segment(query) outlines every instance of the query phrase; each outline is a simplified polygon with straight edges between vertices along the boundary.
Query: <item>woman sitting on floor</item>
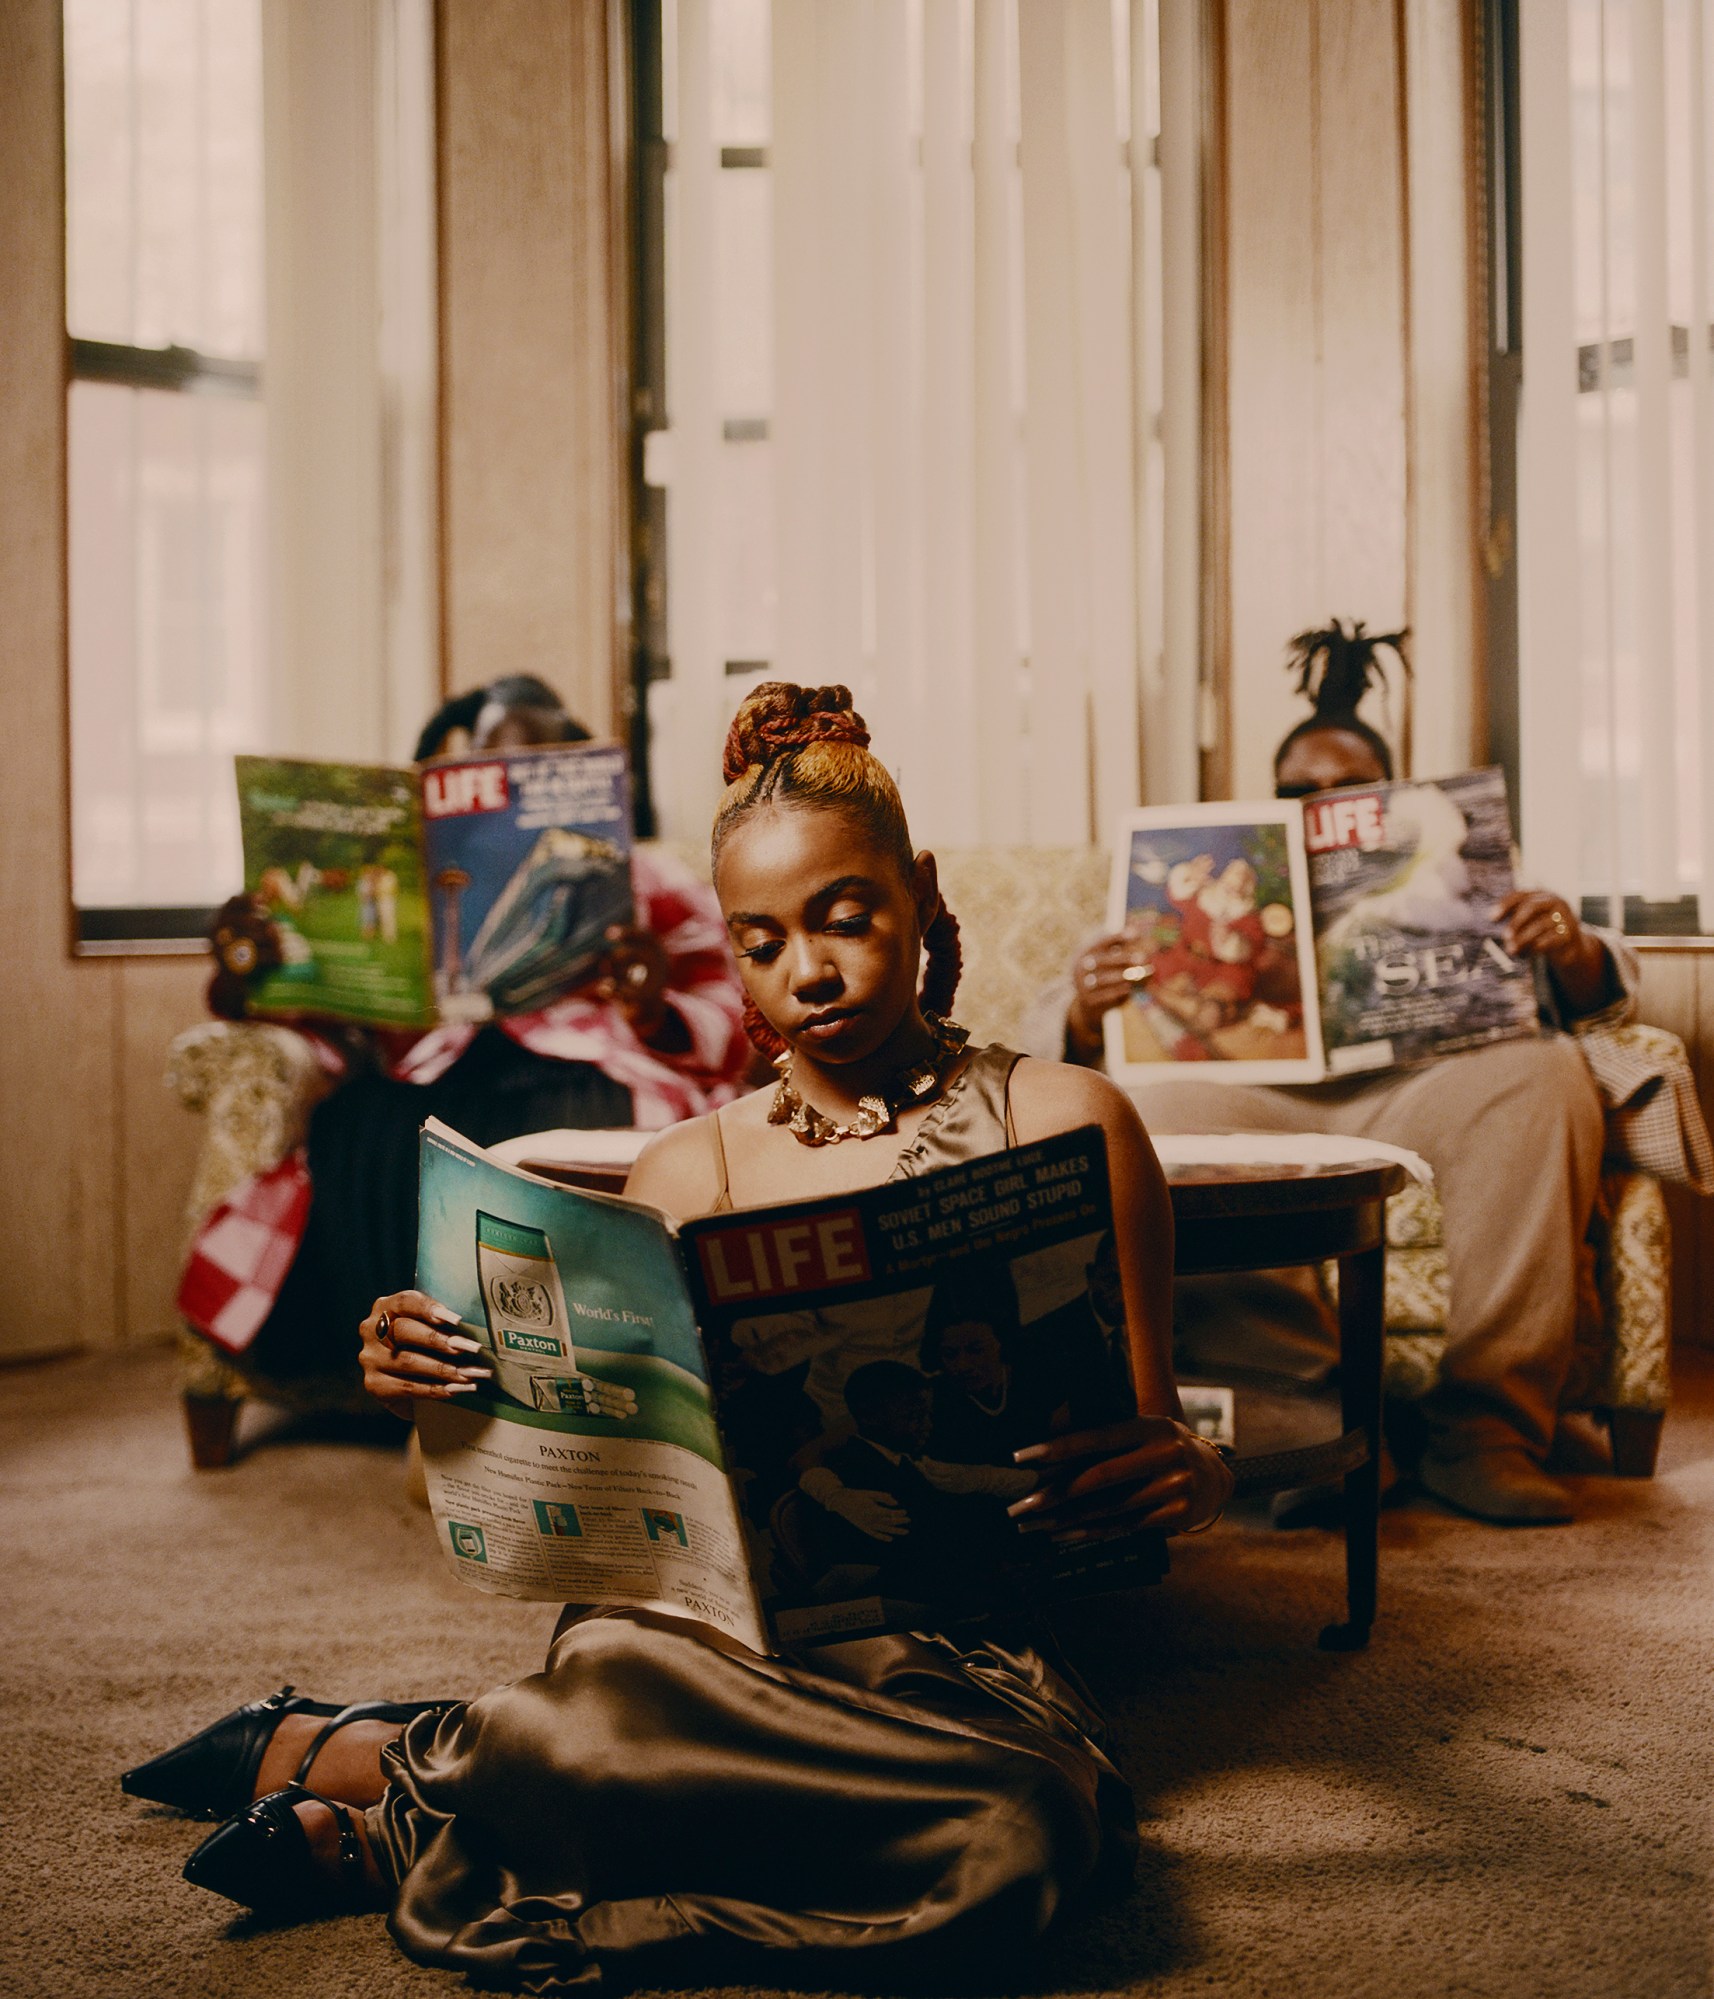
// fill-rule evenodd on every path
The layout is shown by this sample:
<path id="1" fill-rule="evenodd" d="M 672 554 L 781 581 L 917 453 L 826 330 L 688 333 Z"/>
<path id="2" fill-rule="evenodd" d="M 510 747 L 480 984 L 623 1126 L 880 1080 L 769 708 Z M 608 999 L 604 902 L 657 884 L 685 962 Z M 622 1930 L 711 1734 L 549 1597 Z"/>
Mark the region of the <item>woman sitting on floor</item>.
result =
<path id="1" fill-rule="evenodd" d="M 447 1024 L 424 1032 L 301 1025 L 340 1082 L 312 1111 L 307 1137 L 307 1172 L 313 1196 L 297 1251 L 245 1359 L 262 1374 L 296 1377 L 350 1367 L 350 1330 L 377 1294 L 409 1284 L 416 1262 L 418 1134 L 424 1119 L 436 1116 L 484 1146 L 543 1129 L 656 1128 L 705 1112 L 735 1096 L 752 1055 L 741 1025 L 742 999 L 718 907 L 709 888 L 668 855 L 638 847 L 631 863 L 636 922 L 608 933 L 608 951 L 594 979 L 540 1008 L 483 1025 Z M 547 683 L 528 675 L 507 677 L 448 701 L 426 724 L 414 753 L 420 763 L 443 753 L 455 731 L 466 732 L 473 752 L 590 740 Z M 266 911 L 239 896 L 221 911 L 215 928 L 262 930 L 263 962 L 269 962 Z M 242 1016 L 246 983 L 217 973 L 209 998 L 216 1011 Z"/>
<path id="2" fill-rule="evenodd" d="M 126 1778 L 131 1792 L 214 1811 L 257 1798 L 192 1855 L 187 1877 L 250 1906 L 277 1912 L 391 1905 L 390 1931 L 411 1958 L 464 1971 L 478 1984 L 561 1991 L 607 1972 L 658 1975 L 664 1946 L 697 1976 L 734 1946 L 763 1947 L 788 1979 L 818 1954 L 847 1953 L 863 1978 L 940 1948 L 991 1965 L 1042 1932 L 1060 1907 L 1129 1864 L 1135 1815 L 1086 1696 L 1023 1633 L 918 1631 L 762 1658 L 707 1627 L 643 1610 L 566 1611 L 542 1674 L 405 1720 L 399 1710 L 345 1717 L 282 1697 L 246 1708 Z M 1100 1431 L 1065 1434 L 1027 1454 L 1045 1482 L 1018 1504 L 1052 1532 L 1114 1521 L 1178 1532 L 1213 1520 L 1233 1488 L 1223 1458 L 1184 1424 L 1170 1368 L 1171 1209 L 1164 1180 L 1136 1110 L 1105 1078 L 992 1046 L 970 1051 L 938 1021 L 957 983 L 957 930 L 940 897 L 932 855 L 913 854 L 899 797 L 843 690 L 768 686 L 748 697 L 730 732 L 714 844 L 716 885 L 741 962 L 758 1040 L 790 1051 L 781 1088 L 850 1137 L 833 1146 L 772 1119 L 766 1091 L 661 1135 L 637 1163 L 628 1192 L 678 1217 L 858 1189 L 1098 1122 L 1106 1135 L 1137 1417 Z M 418 1397 L 455 1395 L 475 1374 L 434 1300 L 410 1290 L 377 1300 L 362 1332 L 370 1389 L 403 1415 Z M 860 1100 L 879 1094 L 890 1110 L 881 1134 L 855 1126 Z M 927 1062 L 937 1084 L 920 1099 L 902 1081 Z"/>

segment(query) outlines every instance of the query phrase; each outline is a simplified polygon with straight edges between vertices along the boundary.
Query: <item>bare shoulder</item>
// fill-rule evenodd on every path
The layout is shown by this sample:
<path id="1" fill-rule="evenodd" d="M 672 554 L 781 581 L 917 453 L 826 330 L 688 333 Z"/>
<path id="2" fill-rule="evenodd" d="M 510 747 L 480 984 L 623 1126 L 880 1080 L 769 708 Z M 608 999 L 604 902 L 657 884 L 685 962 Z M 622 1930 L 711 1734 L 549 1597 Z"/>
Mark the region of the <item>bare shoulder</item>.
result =
<path id="1" fill-rule="evenodd" d="M 625 1197 L 656 1208 L 679 1221 L 709 1212 L 720 1195 L 722 1183 L 717 1136 L 713 1128 L 715 1113 L 666 1128 L 650 1140 L 638 1157 L 626 1181 Z"/>
<path id="2" fill-rule="evenodd" d="M 1068 1064 L 1024 1057 L 1017 1063 L 1011 1078 L 1010 1103 L 1013 1120 L 1020 1142 L 1029 1143 L 1092 1123 L 1099 1124 L 1109 1136 L 1137 1140 L 1147 1139 L 1142 1121 L 1130 1097 L 1101 1072 Z"/>

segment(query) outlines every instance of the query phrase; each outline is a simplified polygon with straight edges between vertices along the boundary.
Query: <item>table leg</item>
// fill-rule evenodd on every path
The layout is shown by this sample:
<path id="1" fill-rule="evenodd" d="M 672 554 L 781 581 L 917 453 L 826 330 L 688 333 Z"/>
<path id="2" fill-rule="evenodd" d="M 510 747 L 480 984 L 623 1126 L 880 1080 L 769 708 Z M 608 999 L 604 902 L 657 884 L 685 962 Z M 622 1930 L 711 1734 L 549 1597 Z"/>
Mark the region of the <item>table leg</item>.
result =
<path id="1" fill-rule="evenodd" d="M 1385 1241 L 1339 1260 L 1340 1373 L 1344 1429 L 1363 1429 L 1369 1446 L 1365 1462 L 1346 1475 L 1344 1485 L 1348 1621 L 1324 1628 L 1318 1641 L 1323 1649 L 1342 1651 L 1361 1649 L 1367 1644 L 1376 1609 L 1377 1588 L 1384 1318 Z"/>

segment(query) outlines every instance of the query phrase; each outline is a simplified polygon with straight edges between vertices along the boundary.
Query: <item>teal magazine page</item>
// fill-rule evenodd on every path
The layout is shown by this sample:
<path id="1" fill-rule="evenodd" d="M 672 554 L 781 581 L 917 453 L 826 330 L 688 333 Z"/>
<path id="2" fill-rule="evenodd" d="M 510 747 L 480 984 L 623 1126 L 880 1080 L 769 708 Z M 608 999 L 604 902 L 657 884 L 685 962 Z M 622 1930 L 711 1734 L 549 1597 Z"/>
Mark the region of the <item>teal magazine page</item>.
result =
<path id="1" fill-rule="evenodd" d="M 705 1217 L 680 1231 L 734 1486 L 769 1627 L 782 1646 L 964 1621 L 1161 1576 L 1166 1561 L 1160 1536 L 1131 1532 L 1072 1546 L 1020 1529 L 1007 1508 L 1038 1486 L 1038 1474 L 1013 1463 L 1018 1448 L 1129 1413 L 1129 1380 L 1104 1143 L 1096 1127 L 833 1200 Z"/>
<path id="2" fill-rule="evenodd" d="M 632 922 L 630 784 L 625 753 L 612 743 L 549 746 L 434 762 L 421 772 L 426 872 L 433 914 L 434 989 L 443 1019 L 474 1021 L 536 1008 L 588 979 L 606 949 L 606 930 Z"/>
<path id="3" fill-rule="evenodd" d="M 443 1554 L 464 1581 L 497 1593 L 585 1604 L 644 1606 L 702 1619 L 760 1650 L 768 1645 L 722 1455 L 700 1342 L 672 1228 L 652 1209 L 551 1184 L 503 1165 L 432 1119 L 421 1139 L 419 1287 L 460 1314 L 462 1332 L 479 1342 L 495 1380 L 468 1397 L 422 1403 L 417 1416 L 429 1493 Z"/>
<path id="4" fill-rule="evenodd" d="M 1493 906 L 1514 887 L 1512 832 L 1504 773 L 1490 767 L 1439 779 L 1403 782 L 1338 792 L 1305 801 L 1304 818 L 1321 992 L 1322 1031 L 1330 1074 L 1385 1068 L 1540 1031 L 1533 968 L 1507 954 Z"/>
<path id="5" fill-rule="evenodd" d="M 283 963 L 257 981 L 249 1002 L 252 1013 L 275 1017 L 319 1015 L 389 1027 L 421 1027 L 433 1022 L 417 776 L 412 769 L 241 756 L 235 760 L 247 891 L 263 900 L 280 936 Z"/>

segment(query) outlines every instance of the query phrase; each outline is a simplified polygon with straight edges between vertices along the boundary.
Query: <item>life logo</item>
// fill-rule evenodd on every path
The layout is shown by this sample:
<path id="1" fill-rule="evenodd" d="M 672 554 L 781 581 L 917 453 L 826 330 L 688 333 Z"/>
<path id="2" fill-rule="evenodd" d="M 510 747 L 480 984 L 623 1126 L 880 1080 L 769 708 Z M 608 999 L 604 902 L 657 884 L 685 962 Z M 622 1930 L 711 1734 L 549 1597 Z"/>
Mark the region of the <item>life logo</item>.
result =
<path id="1" fill-rule="evenodd" d="M 1311 854 L 1343 848 L 1355 848 L 1370 852 L 1385 845 L 1385 817 L 1380 797 L 1371 794 L 1357 797 L 1341 797 L 1306 805 L 1304 809 L 1305 844 Z"/>
<path id="2" fill-rule="evenodd" d="M 423 776 L 423 805 L 425 816 L 432 819 L 506 810 L 510 800 L 507 764 L 500 761 L 428 769 Z"/>

